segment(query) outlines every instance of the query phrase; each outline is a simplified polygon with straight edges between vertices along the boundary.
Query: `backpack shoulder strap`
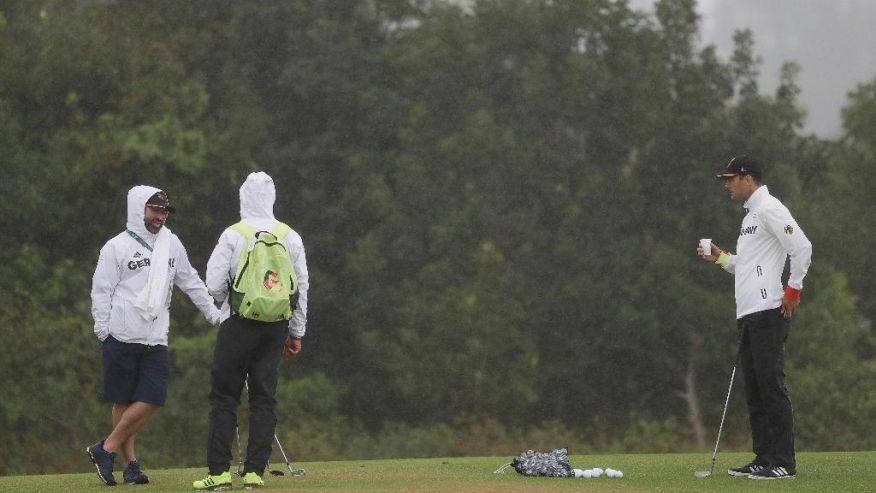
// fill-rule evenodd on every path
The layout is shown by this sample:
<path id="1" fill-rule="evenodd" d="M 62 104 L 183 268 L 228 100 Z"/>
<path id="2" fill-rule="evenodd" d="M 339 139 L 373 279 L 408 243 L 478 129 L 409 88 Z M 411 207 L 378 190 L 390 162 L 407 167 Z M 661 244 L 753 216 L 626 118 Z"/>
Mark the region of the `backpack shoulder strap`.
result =
<path id="1" fill-rule="evenodd" d="M 292 231 L 291 227 L 284 223 L 278 221 L 278 224 L 273 228 L 271 232 L 278 240 L 283 241 L 288 234 Z"/>
<path id="2" fill-rule="evenodd" d="M 257 232 L 253 227 L 241 221 L 228 227 L 228 229 L 232 230 L 244 237 L 244 244 L 241 250 L 234 276 L 233 278 L 229 279 L 229 291 L 233 283 L 236 288 L 237 283 L 239 283 L 241 278 L 241 273 L 244 268 L 250 248 L 247 244 L 253 240 Z"/>
<path id="3" fill-rule="evenodd" d="M 257 231 L 251 226 L 242 221 L 233 225 L 228 228 L 240 234 L 245 238 L 253 238 Z"/>

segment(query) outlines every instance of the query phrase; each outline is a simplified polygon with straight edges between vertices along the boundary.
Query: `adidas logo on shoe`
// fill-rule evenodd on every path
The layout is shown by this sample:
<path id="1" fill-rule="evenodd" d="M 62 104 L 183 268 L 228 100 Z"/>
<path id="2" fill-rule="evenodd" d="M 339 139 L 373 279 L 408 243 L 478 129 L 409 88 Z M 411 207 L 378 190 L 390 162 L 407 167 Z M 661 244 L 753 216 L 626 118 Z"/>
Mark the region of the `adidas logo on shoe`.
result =
<path id="1" fill-rule="evenodd" d="M 792 479 L 796 477 L 796 471 L 795 469 L 778 466 L 772 466 L 763 468 L 759 471 L 751 473 L 749 476 L 750 479 L 761 480 L 786 479 Z"/>
<path id="2" fill-rule="evenodd" d="M 196 481 L 193 482 L 193 489 L 197 491 L 213 491 L 228 490 L 232 489 L 232 478 L 229 470 L 218 475 L 208 475 L 205 479 Z"/>
<path id="3" fill-rule="evenodd" d="M 751 462 L 751 463 L 735 468 L 728 469 L 728 474 L 732 476 L 741 477 L 749 477 L 753 473 L 759 472 L 764 469 L 764 466 L 755 462 Z"/>

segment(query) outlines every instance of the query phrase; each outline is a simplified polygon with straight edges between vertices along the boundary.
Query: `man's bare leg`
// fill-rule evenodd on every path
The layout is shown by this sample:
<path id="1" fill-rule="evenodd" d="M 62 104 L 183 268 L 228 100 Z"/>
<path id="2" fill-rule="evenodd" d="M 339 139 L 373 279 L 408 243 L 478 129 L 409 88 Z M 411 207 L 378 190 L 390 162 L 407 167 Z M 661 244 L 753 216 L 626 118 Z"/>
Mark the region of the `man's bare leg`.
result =
<path id="1" fill-rule="evenodd" d="M 134 442 L 137 434 L 134 434 L 121 445 L 121 454 L 124 460 L 125 465 L 132 460 L 136 458 L 134 447 Z M 125 411 L 129 406 L 129 404 L 115 403 L 112 410 L 112 422 L 114 430 L 117 427 Z"/>
<path id="2" fill-rule="evenodd" d="M 128 455 L 127 460 L 134 458 L 134 438 L 140 428 L 145 425 L 154 414 L 160 406 L 143 402 L 137 401 L 127 405 L 120 413 L 116 422 L 116 409 L 114 405 L 113 414 L 114 428 L 111 434 L 105 440 L 103 446 L 104 450 L 113 453 L 120 452 L 124 455 Z"/>

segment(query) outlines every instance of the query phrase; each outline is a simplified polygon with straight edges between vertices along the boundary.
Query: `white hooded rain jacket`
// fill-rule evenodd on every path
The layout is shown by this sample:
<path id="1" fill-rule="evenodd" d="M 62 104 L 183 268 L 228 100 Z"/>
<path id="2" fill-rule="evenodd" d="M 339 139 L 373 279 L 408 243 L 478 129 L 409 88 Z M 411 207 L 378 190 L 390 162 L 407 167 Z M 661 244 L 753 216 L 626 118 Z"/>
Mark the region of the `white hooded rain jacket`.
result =
<path id="1" fill-rule="evenodd" d="M 245 238 L 237 232 L 227 228 L 220 237 L 207 265 L 206 282 L 209 292 L 217 301 L 222 302 L 222 322 L 230 316 L 228 297 L 229 285 L 235 275 L 240 256 L 245 244 Z M 274 217 L 273 208 L 276 196 L 275 186 L 271 177 L 263 172 L 256 172 L 249 175 L 240 189 L 240 216 L 242 221 L 259 231 L 270 231 L 280 222 Z M 309 280 L 303 243 L 300 235 L 293 230 L 285 237 L 284 244 L 289 254 L 298 279 L 299 297 L 289 323 L 289 335 L 295 337 L 303 337 L 306 329 L 307 303 Z"/>
<path id="2" fill-rule="evenodd" d="M 153 187 L 140 185 L 132 188 L 127 196 L 127 230 L 119 234 L 106 243 L 101 250 L 94 275 L 91 293 L 95 335 L 102 341 L 110 335 L 121 342 L 168 346 L 169 312 L 172 288 L 176 285 L 185 292 L 212 325 L 218 322 L 220 314 L 208 293 L 206 286 L 190 263 L 185 249 L 178 237 L 165 226 L 156 234 L 150 233 L 145 226 L 145 204 L 150 197 L 160 190 Z M 165 263 L 167 270 L 166 275 L 153 275 L 153 284 L 158 282 L 162 285 L 153 286 L 151 300 L 159 300 L 158 306 L 151 306 L 145 310 L 143 300 L 148 300 L 150 270 L 156 268 L 151 259 L 163 256 L 151 250 L 161 241 L 168 244 Z M 146 243 L 149 248 L 140 243 L 129 231 Z M 159 234 L 165 237 L 159 242 Z"/>

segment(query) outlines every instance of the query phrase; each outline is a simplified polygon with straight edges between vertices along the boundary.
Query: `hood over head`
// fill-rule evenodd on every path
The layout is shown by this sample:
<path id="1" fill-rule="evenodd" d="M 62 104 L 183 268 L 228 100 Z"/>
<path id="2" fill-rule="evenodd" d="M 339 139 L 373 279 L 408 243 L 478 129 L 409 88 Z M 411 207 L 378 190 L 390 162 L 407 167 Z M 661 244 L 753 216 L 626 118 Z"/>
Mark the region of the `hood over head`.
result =
<path id="1" fill-rule="evenodd" d="M 130 189 L 127 196 L 127 221 L 126 225 L 128 229 L 145 239 L 150 238 L 154 238 L 155 234 L 151 233 L 146 229 L 145 222 L 145 207 L 148 200 L 156 193 L 162 190 L 151 186 L 143 185 L 137 185 Z"/>
<path id="2" fill-rule="evenodd" d="M 272 178 L 267 174 L 263 172 L 255 172 L 248 175 L 240 190 L 240 213 L 241 219 L 275 219 L 273 211 L 273 207 L 276 196 L 276 189 Z"/>

